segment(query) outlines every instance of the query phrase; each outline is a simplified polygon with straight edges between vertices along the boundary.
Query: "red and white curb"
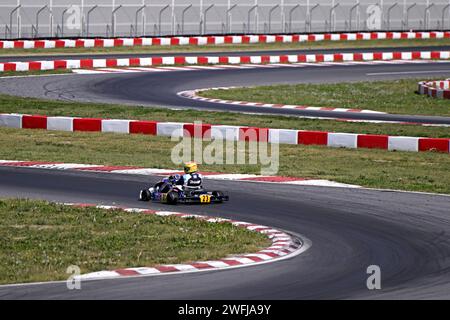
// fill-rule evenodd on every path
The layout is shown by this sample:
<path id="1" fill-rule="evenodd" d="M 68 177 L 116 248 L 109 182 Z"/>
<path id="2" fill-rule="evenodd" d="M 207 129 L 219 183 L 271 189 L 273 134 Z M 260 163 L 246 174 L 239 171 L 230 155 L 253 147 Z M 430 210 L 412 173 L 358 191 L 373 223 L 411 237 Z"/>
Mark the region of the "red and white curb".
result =
<path id="1" fill-rule="evenodd" d="M 205 98 L 200 95 L 201 92 L 212 90 L 227 90 L 239 88 L 240 87 L 217 87 L 215 88 L 209 88 L 190 90 L 179 92 L 176 94 L 183 98 L 212 103 L 253 107 L 255 107 L 285 109 L 291 109 L 313 111 L 340 112 L 383 114 L 387 114 L 384 112 L 370 110 L 352 109 L 345 108 L 323 107 L 304 106 L 296 105 L 272 104 L 230 100 L 226 100 L 211 98 Z M 352 119 L 348 119 L 340 117 L 331 117 L 309 116 L 302 115 L 298 118 L 326 120 L 333 120 L 345 122 L 366 123 L 384 124 L 385 123 L 393 124 L 410 125 L 433 127 L 450 127 L 450 124 L 440 124 L 416 123 L 384 120 Z M 320 63 L 315 65 L 320 66 Z"/>
<path id="2" fill-rule="evenodd" d="M 55 162 L 35 161 L 0 160 L 0 167 L 17 167 L 52 170 L 65 170 L 85 172 L 96 172 L 116 174 L 133 175 L 158 176 L 168 176 L 178 174 L 183 174 L 183 172 L 172 169 L 144 168 L 133 166 L 109 166 L 89 164 L 82 164 Z M 237 174 L 210 172 L 201 172 L 206 180 L 222 180 L 246 182 L 269 183 L 277 183 L 293 185 L 306 186 L 336 187 L 343 188 L 360 188 L 360 186 L 347 184 L 321 179 L 277 176 L 266 176 L 251 174 Z"/>
<path id="3" fill-rule="evenodd" d="M 0 127 L 50 130 L 54 131 L 119 133 L 126 134 L 144 134 L 169 137 L 190 137 L 206 140 L 215 139 L 233 141 L 253 141 L 282 144 L 303 145 L 319 145 L 331 147 L 356 149 L 363 148 L 416 152 L 423 151 L 434 151 L 450 153 L 450 138 L 441 138 L 394 136 L 370 134 L 340 133 L 322 131 L 287 129 L 259 128 L 255 127 L 224 125 L 216 125 L 197 123 L 164 122 L 115 119 L 84 118 L 17 114 L 0 114 Z"/>
<path id="4" fill-rule="evenodd" d="M 86 75 L 95 74 L 109 74 L 132 73 L 140 73 L 144 72 L 151 73 L 156 73 L 188 71 L 215 71 L 247 69 L 254 69 L 258 68 L 263 69 L 272 68 L 293 68 L 316 67 L 330 67 L 338 65 L 341 66 L 369 65 L 396 64 L 415 64 L 448 63 L 448 60 L 388 60 L 384 61 L 360 61 L 338 62 L 297 63 L 251 64 L 216 65 L 213 66 L 205 65 L 175 66 L 157 67 L 129 67 L 82 69 L 73 69 L 72 72 L 74 73 Z"/>
<path id="5" fill-rule="evenodd" d="M 419 82 L 418 87 L 418 91 L 420 94 L 427 95 L 431 97 L 442 99 L 450 99 L 450 79 L 446 80 L 440 81 L 427 81 Z"/>
<path id="6" fill-rule="evenodd" d="M 450 60 L 450 51 L 412 51 L 410 52 L 377 52 L 355 53 L 308 54 L 282 55 L 258 55 L 252 56 L 248 55 L 238 56 L 179 56 L 136 58 L 86 59 L 64 60 L 54 60 L 0 63 L 0 72 L 11 71 L 33 71 L 67 69 L 82 69 L 105 68 L 128 67 L 145 67 L 187 65 L 226 65 L 259 64 L 279 64 L 302 63 L 330 63 L 337 62 L 339 63 L 357 61 L 382 61 L 405 60 Z"/>
<path id="7" fill-rule="evenodd" d="M 194 100 L 215 103 L 234 105 L 248 106 L 255 107 L 271 108 L 286 109 L 292 109 L 314 111 L 321 111 L 342 112 L 365 113 L 373 113 L 384 114 L 384 112 L 381 112 L 369 110 L 351 109 L 345 108 L 323 107 L 318 107 L 298 105 L 271 104 L 256 102 L 239 101 L 229 100 L 216 99 L 212 98 L 206 98 L 199 95 L 199 92 L 207 91 L 212 90 L 226 90 L 235 89 L 238 87 L 218 87 L 214 88 L 208 88 L 185 91 L 179 92 L 178 95 L 182 97 Z"/>
<path id="8" fill-rule="evenodd" d="M 219 90 L 242 89 L 238 87 L 216 87 L 214 88 L 209 88 L 190 90 L 179 92 L 176 94 L 179 96 L 188 99 L 213 103 L 254 107 L 285 109 L 291 109 L 313 111 L 342 112 L 382 114 L 387 114 L 384 112 L 369 110 L 354 109 L 331 107 L 318 107 L 298 105 L 270 104 L 265 103 L 218 99 L 214 98 L 206 98 L 200 95 L 202 91 Z M 345 122 L 368 123 L 373 123 L 380 124 L 387 123 L 391 124 L 412 125 L 435 127 L 450 127 L 450 125 L 444 124 L 415 123 L 383 120 L 370 120 L 366 119 L 362 120 L 358 119 L 347 119 L 340 117 L 336 117 L 304 116 L 300 116 L 300 118 L 327 120 L 333 120 Z M 315 65 L 320 66 L 320 63 Z M 406 61 L 402 61 L 403 64 Z"/>
<path id="9" fill-rule="evenodd" d="M 117 207 L 113 206 L 99 206 L 88 204 L 66 204 L 66 205 L 86 207 L 93 207 L 110 210 L 121 210 L 131 213 L 156 215 L 165 217 L 172 216 L 182 218 L 191 218 L 200 219 L 212 223 L 230 223 L 235 226 L 247 229 L 247 230 L 260 233 L 268 237 L 271 241 L 271 246 L 259 251 L 260 252 L 235 255 L 212 261 L 199 261 L 183 264 L 176 264 L 160 265 L 149 267 L 135 267 L 125 268 L 108 271 L 99 271 L 81 275 L 76 277 L 78 280 L 96 280 L 125 277 L 140 276 L 154 276 L 158 275 L 188 273 L 206 271 L 215 271 L 241 267 L 245 267 L 269 263 L 292 258 L 307 250 L 311 245 L 310 241 L 287 233 L 271 227 L 244 222 L 227 219 L 175 212 L 147 210 L 147 209 Z"/>
<path id="10" fill-rule="evenodd" d="M 450 32 L 431 31 L 429 32 L 367 32 L 363 33 L 309 34 L 281 35 L 244 35 L 224 36 L 162 37 L 115 38 L 79 39 L 29 40 L 6 40 L 0 41 L 0 49 L 36 49 L 71 48 L 98 48 L 121 47 L 146 46 L 182 46 L 189 45 L 193 46 L 235 44 L 282 43 L 294 43 L 328 41 L 345 41 L 368 40 L 399 39 L 450 39 Z"/>

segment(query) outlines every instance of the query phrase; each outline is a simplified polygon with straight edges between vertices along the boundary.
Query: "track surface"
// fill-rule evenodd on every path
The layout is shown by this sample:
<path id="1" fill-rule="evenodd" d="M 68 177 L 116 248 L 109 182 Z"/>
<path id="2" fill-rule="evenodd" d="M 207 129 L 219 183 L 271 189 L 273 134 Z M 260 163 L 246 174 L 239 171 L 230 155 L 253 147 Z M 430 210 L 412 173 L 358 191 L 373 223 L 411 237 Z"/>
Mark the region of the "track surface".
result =
<path id="1" fill-rule="evenodd" d="M 48 54 L 42 55 L 14 56 L 0 55 L 0 62 L 23 61 L 59 60 L 72 59 L 90 59 L 94 57 L 99 59 L 122 58 L 137 58 L 169 56 L 217 56 L 222 55 L 227 56 L 260 55 L 310 54 L 345 53 L 368 52 L 387 52 L 394 51 L 398 52 L 413 51 L 445 51 L 450 50 L 450 46 L 413 46 L 409 47 L 401 47 L 395 48 L 387 47 L 369 48 L 371 47 L 361 48 L 324 49 L 299 49 L 251 51 L 253 50 L 237 51 L 209 51 L 183 52 L 151 53 L 134 53 L 130 54 L 124 53 L 101 53 L 61 54 L 52 55 L 50 50 Z M 157 47 L 160 49 L 164 47 Z"/>
<path id="2" fill-rule="evenodd" d="M 268 225 L 305 235 L 312 241 L 312 247 L 304 253 L 292 259 L 266 265 L 225 271 L 143 278 L 132 278 L 82 283 L 82 291 L 68 291 L 64 283 L 59 283 L 10 287 L 0 287 L 0 298 L 45 299 L 85 298 L 138 299 L 265 299 L 334 298 L 450 298 L 450 240 L 450 204 L 449 197 L 417 194 L 328 188 L 300 187 L 254 183 L 208 181 L 208 187 L 230 190 L 231 201 L 227 204 L 214 206 L 185 206 L 169 209 L 236 219 Z M 61 201 L 102 203 L 136 207 L 149 206 L 136 201 L 136 192 L 145 184 L 158 181 L 156 177 L 140 177 L 105 174 L 60 172 L 20 168 L 0 168 L 0 197 L 17 196 Z M 373 292 L 366 289 L 366 268 L 373 264 L 380 265 L 382 273 L 382 290 Z M 152 208 L 167 210 L 166 206 L 151 204 Z"/>
<path id="3" fill-rule="evenodd" d="M 266 114 L 289 115 L 335 118 L 339 116 L 336 112 L 300 110 L 296 109 L 258 108 L 247 106 L 234 106 L 191 100 L 177 96 L 178 92 L 188 90 L 213 87 L 265 85 L 292 83 L 332 83 L 346 81 L 367 81 L 416 77 L 424 78 L 437 77 L 446 78 L 450 73 L 450 62 L 448 63 L 359 65 L 308 66 L 299 68 L 286 67 L 227 70 L 178 71 L 173 72 L 88 75 L 63 75 L 43 77 L 0 78 L 0 93 L 10 94 L 22 96 L 73 101 L 104 103 L 115 103 L 135 105 L 187 108 Z M 340 116 L 349 119 L 395 121 L 409 122 L 450 124 L 450 117 L 418 116 L 386 114 L 364 114 L 347 112 Z"/>
<path id="4" fill-rule="evenodd" d="M 208 188 L 228 190 L 232 200 L 227 204 L 216 206 L 190 206 L 175 208 L 181 211 L 225 217 L 272 226 L 304 235 L 312 241 L 312 247 L 303 254 L 290 260 L 262 266 L 217 272 L 89 282 L 83 283 L 81 291 L 68 291 L 64 283 L 59 283 L 13 287 L 0 287 L 0 298 L 47 299 L 79 298 L 144 299 L 272 299 L 327 298 L 450 298 L 450 215 L 450 197 L 431 195 L 363 190 L 308 187 L 253 183 L 208 181 Z M 447 76 L 450 72 L 450 64 L 347 66 L 234 70 L 226 71 L 171 72 L 161 74 L 81 75 L 0 79 L 0 93 L 65 100 L 151 105 L 248 112 L 322 116 L 332 116 L 326 112 L 296 112 L 292 110 L 264 110 L 247 107 L 222 105 L 186 100 L 175 95 L 180 91 L 208 87 L 257 85 L 278 83 L 333 82 L 416 77 Z M 156 177 L 149 178 L 106 174 L 59 172 L 20 168 L 0 168 L 0 197 L 24 197 L 71 202 L 86 202 L 121 205 L 132 207 L 147 206 L 136 201 L 136 193 L 144 184 L 156 182 Z M 370 119 L 423 122 L 450 123 L 449 118 L 384 115 L 346 115 L 344 116 Z M 366 268 L 373 264 L 380 265 L 382 273 L 382 290 L 373 292 L 366 289 Z M 168 209 L 160 205 L 151 205 L 156 209 Z"/>

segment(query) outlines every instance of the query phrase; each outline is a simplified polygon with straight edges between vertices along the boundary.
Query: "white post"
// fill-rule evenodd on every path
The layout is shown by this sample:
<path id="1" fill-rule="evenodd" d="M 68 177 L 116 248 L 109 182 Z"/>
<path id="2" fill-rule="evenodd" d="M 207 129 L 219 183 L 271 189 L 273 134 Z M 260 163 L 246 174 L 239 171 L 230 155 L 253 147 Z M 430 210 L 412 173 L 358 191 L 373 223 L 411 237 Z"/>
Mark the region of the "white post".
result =
<path id="1" fill-rule="evenodd" d="M 306 5 L 306 11 L 305 22 L 310 23 L 310 0 L 307 0 Z M 310 29 L 308 27 L 308 30 L 306 30 L 306 24 L 305 27 L 305 31 L 307 31 Z"/>
<path id="2" fill-rule="evenodd" d="M 286 31 L 285 28 L 285 5 L 284 0 L 280 0 L 281 19 L 281 32 L 285 32 Z"/>
<path id="3" fill-rule="evenodd" d="M 257 7 L 256 6 L 255 15 L 256 29 L 256 33 L 259 33 L 259 7 Z M 255 3 L 253 3 L 257 6 L 258 4 L 258 0 L 255 0 Z"/>
<path id="4" fill-rule="evenodd" d="M 334 25 L 333 20 L 334 22 L 335 13 L 333 7 L 334 9 L 335 4 L 335 0 L 332 0 L 331 7 L 333 10 L 332 14 L 330 15 L 329 28 L 330 32 L 335 30 L 332 29 Z"/>
<path id="5" fill-rule="evenodd" d="M 80 15 L 81 13 L 80 20 L 80 35 L 82 36 L 84 33 L 85 25 L 85 21 L 84 4 L 84 0 L 80 0 Z"/>
<path id="6" fill-rule="evenodd" d="M 49 0 L 49 36 L 52 37 L 53 35 L 53 0 Z"/>
<path id="7" fill-rule="evenodd" d="M 407 0 L 403 0 L 403 16 L 401 24 L 402 25 L 401 29 L 403 30 L 405 26 L 406 25 L 404 25 L 406 21 L 407 7 Z"/>
<path id="8" fill-rule="evenodd" d="M 200 36 L 203 32 L 203 25 L 204 21 L 203 16 L 203 0 L 200 0 L 199 10 L 200 18 L 200 26 L 199 30 Z"/>
<path id="9" fill-rule="evenodd" d="M 172 35 L 175 35 L 176 32 L 175 27 L 176 22 L 175 19 L 175 0 L 172 0 L 172 8 L 171 15 L 172 13 L 171 22 L 171 31 Z"/>
<path id="10" fill-rule="evenodd" d="M 200 21 L 202 24 L 203 26 L 203 0 L 200 0 L 199 10 L 200 12 Z"/>
<path id="11" fill-rule="evenodd" d="M 18 30 L 17 32 L 18 38 L 21 38 L 22 34 L 21 17 L 21 8 L 20 6 L 17 12 L 17 26 Z M 17 6 L 21 5 L 21 0 L 17 0 Z M 12 26 L 11 27 L 12 29 Z M 12 30 L 11 31 L 12 33 Z"/>
<path id="12" fill-rule="evenodd" d="M 112 23 L 111 27 L 111 31 L 113 36 L 115 36 L 116 32 L 116 21 L 115 16 L 112 16 L 113 21 L 114 19 L 114 25 L 111 20 L 111 25 Z M 115 0 L 112 0 L 112 5 L 111 9 L 112 15 L 114 15 L 113 12 L 115 8 Z M 109 38 L 112 35 L 108 35 Z"/>
<path id="13" fill-rule="evenodd" d="M 381 18 L 380 16 L 381 22 L 381 26 L 383 26 L 384 16 L 384 0 L 380 0 L 379 4 L 381 12 Z"/>
<path id="14" fill-rule="evenodd" d="M 228 28 L 225 33 L 227 33 L 231 32 L 232 28 L 232 26 L 231 15 L 229 15 L 229 11 L 231 7 L 231 0 L 228 0 L 227 3 L 227 9 L 225 15 L 225 21 L 226 28 L 228 25 Z"/>
<path id="15" fill-rule="evenodd" d="M 145 11 L 147 10 L 143 9 L 142 14 L 142 36 L 145 36 L 146 34 L 146 15 Z M 142 4 L 143 6 L 146 5 L 146 0 L 142 0 Z"/>
<path id="16" fill-rule="evenodd" d="M 356 14 L 357 18 L 356 16 L 356 22 L 357 26 L 356 30 L 359 30 L 360 26 L 360 0 L 357 0 L 358 8 L 357 6 Z"/>

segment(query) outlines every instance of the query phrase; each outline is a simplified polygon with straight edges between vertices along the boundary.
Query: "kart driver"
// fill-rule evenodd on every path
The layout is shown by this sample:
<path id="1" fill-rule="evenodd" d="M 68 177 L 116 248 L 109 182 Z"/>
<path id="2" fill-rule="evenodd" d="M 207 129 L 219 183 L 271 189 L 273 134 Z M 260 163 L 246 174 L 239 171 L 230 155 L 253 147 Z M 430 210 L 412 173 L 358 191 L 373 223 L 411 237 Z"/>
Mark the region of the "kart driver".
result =
<path id="1" fill-rule="evenodd" d="M 182 185 L 183 187 L 194 188 L 198 189 L 202 187 L 202 179 L 203 179 L 202 175 L 198 173 L 198 167 L 197 163 L 193 162 L 188 162 L 184 164 L 184 172 L 185 174 L 179 178 L 179 179 L 176 183 L 176 185 Z"/>

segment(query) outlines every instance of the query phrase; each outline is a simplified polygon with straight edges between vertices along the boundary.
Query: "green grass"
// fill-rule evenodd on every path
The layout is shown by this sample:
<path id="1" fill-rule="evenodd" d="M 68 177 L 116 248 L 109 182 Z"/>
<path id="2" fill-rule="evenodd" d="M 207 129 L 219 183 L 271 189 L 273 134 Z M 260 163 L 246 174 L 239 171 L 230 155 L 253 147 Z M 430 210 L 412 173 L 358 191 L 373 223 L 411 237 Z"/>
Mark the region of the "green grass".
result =
<path id="1" fill-rule="evenodd" d="M 183 263 L 202 260 L 219 259 L 231 254 L 255 252 L 271 244 L 264 235 L 233 226 L 227 223 L 213 224 L 201 220 L 128 213 L 118 210 L 108 210 L 93 208 L 77 208 L 40 201 L 22 200 L 0 200 L 0 217 L 2 222 L 0 226 L 0 284 L 58 280 L 64 280 L 68 278 L 66 271 L 70 265 L 78 265 L 83 273 L 120 268 Z"/>
<path id="2" fill-rule="evenodd" d="M 400 114 L 450 116 L 450 101 L 443 99 L 437 99 L 415 93 L 418 82 L 425 79 L 405 79 L 403 80 L 345 83 L 317 84 L 279 85 L 248 88 L 242 88 L 227 90 L 212 90 L 200 93 L 204 97 L 244 101 L 315 106 L 320 107 L 335 107 L 365 109 Z"/>
<path id="3" fill-rule="evenodd" d="M 31 76 L 40 75 L 38 76 L 45 75 L 52 75 L 67 74 L 72 73 L 72 70 L 68 69 L 57 69 L 59 70 L 54 70 L 34 71 L 12 71 L 0 72 L 0 78 L 3 77 L 25 76 Z"/>
<path id="4" fill-rule="evenodd" d="M 171 110 L 163 108 L 134 107 L 130 106 L 101 104 L 55 101 L 16 97 L 5 95 L 0 95 L 0 113 L 15 113 L 36 114 L 58 116 L 98 117 L 103 118 L 129 119 L 184 122 L 191 122 L 196 119 L 201 119 L 204 123 L 217 124 L 240 125 L 259 127 L 313 130 L 358 133 L 385 134 L 395 135 L 441 137 L 450 137 L 450 130 L 446 128 L 428 127 L 409 125 L 358 123 L 353 123 L 329 120 L 322 120 L 302 119 L 294 117 L 276 116 L 256 116 L 239 113 L 213 112 L 190 110 Z M 412 93 L 418 99 L 423 99 Z"/>
<path id="5" fill-rule="evenodd" d="M 43 49 L 6 49 L 0 50 L 0 55 L 8 56 L 10 55 L 21 56 L 39 55 L 72 54 L 88 54 L 132 53 L 139 54 L 162 53 L 199 52 L 248 51 L 263 50 L 310 49 L 334 49 L 357 48 L 401 47 L 410 46 L 441 46 L 450 45 L 450 39 L 402 39 L 400 40 L 376 40 L 366 41 L 362 40 L 354 41 L 328 41 L 304 43 L 282 43 L 260 44 L 242 44 L 238 45 L 234 44 L 222 45 L 192 46 L 148 46 L 101 48 L 65 48 Z"/>
<path id="6" fill-rule="evenodd" d="M 389 152 L 384 150 L 364 149 L 339 149 L 316 146 L 280 145 L 280 160 L 279 175 L 326 179 L 369 187 L 444 193 L 450 194 L 450 158 L 448 154 L 429 152 Z M 171 150 L 177 144 L 168 138 L 152 136 L 91 133 L 70 133 L 20 129 L 0 128 L 0 159 L 17 160 L 53 161 L 107 165 L 123 165 L 162 168 L 180 168 L 171 162 Z M 260 173 L 260 165 L 201 165 L 201 171 L 237 173 Z"/>

